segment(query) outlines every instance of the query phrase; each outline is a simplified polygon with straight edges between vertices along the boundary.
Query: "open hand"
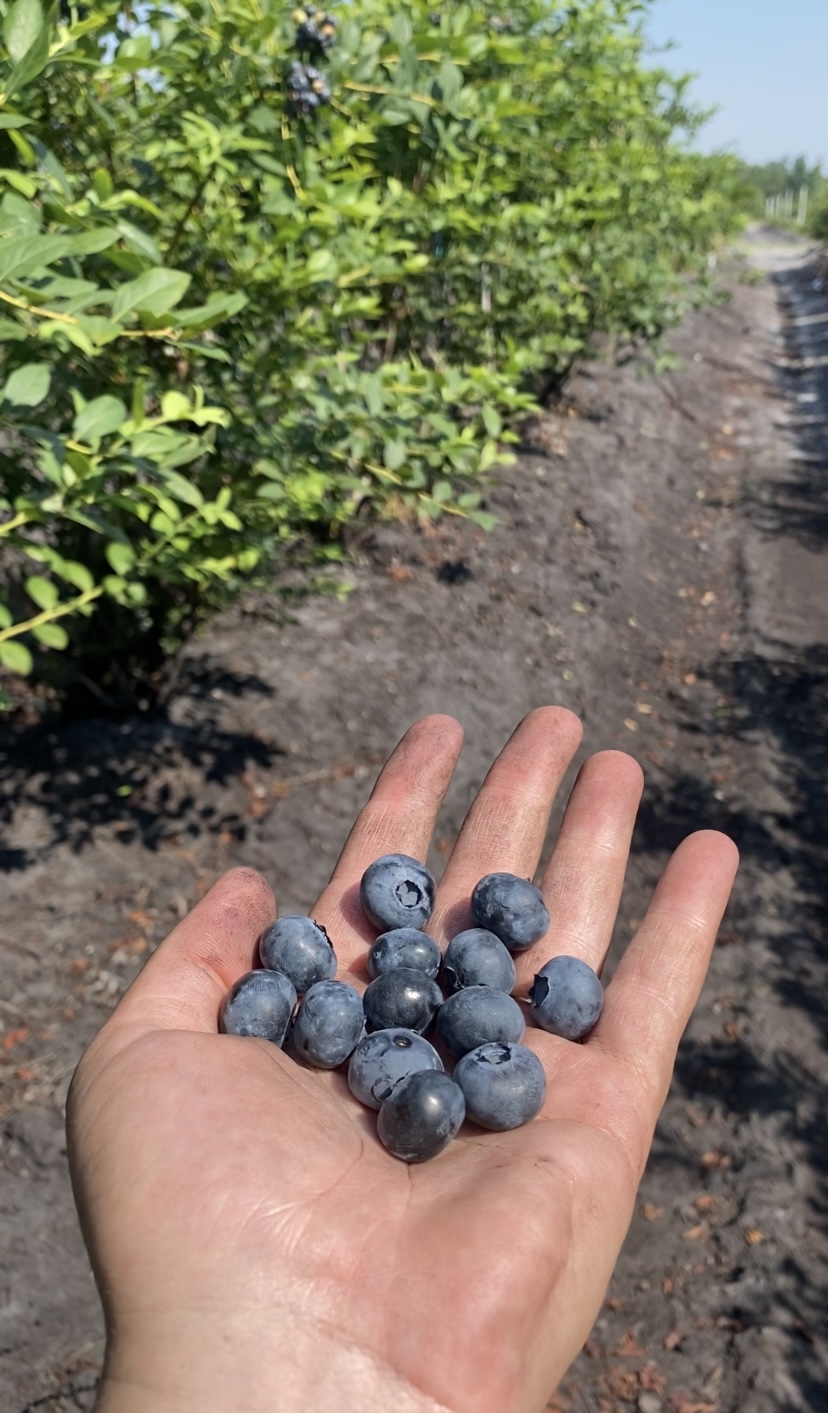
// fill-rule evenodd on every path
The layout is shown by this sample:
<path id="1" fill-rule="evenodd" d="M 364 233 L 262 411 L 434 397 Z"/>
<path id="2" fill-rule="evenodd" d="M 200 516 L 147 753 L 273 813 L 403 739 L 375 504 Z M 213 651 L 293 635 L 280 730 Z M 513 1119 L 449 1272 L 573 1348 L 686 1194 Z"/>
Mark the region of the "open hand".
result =
<path id="1" fill-rule="evenodd" d="M 83 1058 L 72 1083 L 68 1123 L 75 1195 L 107 1318 L 107 1355 L 99 1407 L 102 1413 L 271 1413 L 427 1413 L 533 1413 L 541 1408 L 583 1343 L 595 1319 L 627 1228 L 682 1031 L 698 996 L 738 861 L 735 846 L 721 834 L 703 831 L 686 839 L 670 860 L 642 924 L 617 967 L 598 1026 L 581 1045 L 529 1028 L 525 1039 L 546 1065 L 549 1093 L 541 1116 L 522 1129 L 495 1135 L 466 1126 L 439 1159 L 411 1168 L 388 1155 L 377 1140 L 375 1117 L 351 1097 L 344 1074 L 305 1070 L 268 1042 L 218 1035 L 218 1005 L 233 982 L 254 965 L 258 935 L 276 914 L 272 892 L 258 873 L 236 868 L 221 879 L 154 954 Z M 639 766 L 624 753 L 604 752 L 590 758 L 579 773 L 542 886 L 553 921 L 547 938 L 516 958 L 520 996 L 538 965 L 557 953 L 576 954 L 600 969 L 614 926 L 642 784 Z M 580 724 L 568 711 L 548 706 L 529 714 L 495 762 L 465 821 L 439 886 L 436 912 L 428 930 L 442 942 L 471 922 L 467 902 L 478 878 L 496 869 L 531 877 L 537 867 L 555 794 L 580 741 Z M 413 725 L 386 764 L 322 896 L 310 911 L 330 932 L 339 960 L 339 978 L 365 988 L 364 960 L 374 936 L 358 909 L 358 879 L 376 856 L 397 851 L 424 858 L 461 747 L 462 728 L 450 717 L 432 716 Z"/>

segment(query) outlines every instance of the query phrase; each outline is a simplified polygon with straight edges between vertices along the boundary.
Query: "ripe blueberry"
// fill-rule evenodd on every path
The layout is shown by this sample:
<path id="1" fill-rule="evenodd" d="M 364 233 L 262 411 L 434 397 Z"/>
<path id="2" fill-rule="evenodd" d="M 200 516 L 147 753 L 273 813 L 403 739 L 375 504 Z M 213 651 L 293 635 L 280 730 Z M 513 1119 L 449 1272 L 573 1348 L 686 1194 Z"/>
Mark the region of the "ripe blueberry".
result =
<path id="1" fill-rule="evenodd" d="M 473 986 L 483 985 L 508 993 L 513 989 L 516 979 L 515 964 L 508 950 L 495 934 L 482 928 L 472 928 L 461 932 L 450 940 L 443 959 L 443 977 L 448 989 L 454 991 Z"/>
<path id="2" fill-rule="evenodd" d="M 602 1012 L 604 1000 L 603 986 L 595 971 L 586 962 L 574 957 L 562 955 L 549 960 L 538 972 L 529 993 L 533 1016 L 537 1024 L 548 1032 L 573 1041 L 583 1038 L 596 1024 Z"/>
<path id="3" fill-rule="evenodd" d="M 511 951 L 524 950 L 540 939 L 546 932 L 550 923 L 550 917 L 541 893 L 531 882 L 508 873 L 492 873 L 481 879 L 474 888 L 471 901 L 472 913 L 480 926 L 494 932 Z"/>
<path id="4" fill-rule="evenodd" d="M 408 926 L 420 930 L 426 927 L 433 911 L 435 895 L 435 882 L 429 871 L 415 859 L 401 854 L 392 854 L 381 857 L 369 866 L 362 878 L 360 886 L 360 899 L 363 910 L 369 921 L 382 932 Z"/>
<path id="5" fill-rule="evenodd" d="M 220 1029 L 226 1034 L 266 1039 L 279 1046 L 283 1044 L 296 1000 L 295 987 L 287 976 L 277 971 L 256 970 L 247 973 L 237 980 L 223 1001 L 220 1013 Z"/>
<path id="6" fill-rule="evenodd" d="M 465 1103 L 462 1091 L 448 1075 L 430 1070 L 413 1073 L 399 1083 L 380 1108 L 378 1119 L 378 1132 L 381 1142 L 392 1155 L 410 1163 L 426 1161 L 442 1152 L 461 1127 L 465 1113 Z"/>
<path id="7" fill-rule="evenodd" d="M 353 1094 L 360 1102 L 377 1111 L 401 1080 L 420 1070 L 443 1071 L 442 1061 L 433 1046 L 420 1035 L 407 1029 L 395 1028 L 378 1031 L 363 1038 L 357 1045 L 351 1057 L 348 1070 L 348 1083 Z"/>
<path id="8" fill-rule="evenodd" d="M 526 1124 L 540 1112 L 545 1098 L 546 1080 L 543 1066 L 535 1053 L 522 1045 L 506 1043 L 490 1043 L 479 1046 L 461 1058 L 454 1071 L 454 1079 L 464 1092 L 467 1117 L 483 1128 L 496 1131 L 508 1130 Z"/>
<path id="9" fill-rule="evenodd" d="M 411 968 L 398 968 L 381 975 L 369 984 L 363 996 L 363 1006 L 369 1027 L 374 1031 L 392 1028 L 403 1028 L 421 1033 L 427 1029 L 443 999 L 441 990 L 435 981 L 425 973 Z"/>
<path id="10" fill-rule="evenodd" d="M 457 991 L 445 1001 L 437 1013 L 437 1031 L 440 1038 L 453 1055 L 461 1056 L 488 1042 L 517 1043 L 522 1039 L 525 1029 L 523 1013 L 518 1003 L 507 993 L 485 986 L 474 986 Z"/>
<path id="11" fill-rule="evenodd" d="M 441 961 L 440 948 L 435 940 L 418 929 L 406 927 L 387 931 L 377 938 L 368 955 L 366 964 L 369 975 L 374 979 L 388 971 L 403 967 L 423 971 L 430 977 L 436 977 Z"/>
<path id="12" fill-rule="evenodd" d="M 324 1069 L 334 1069 L 349 1057 L 364 1033 L 364 1016 L 361 997 L 350 985 L 334 980 L 323 980 L 310 987 L 304 995 L 293 1023 L 292 1042 L 298 1056 L 310 1065 Z"/>
<path id="13" fill-rule="evenodd" d="M 259 951 L 263 966 L 268 969 L 281 972 L 290 978 L 299 994 L 303 993 L 318 981 L 330 979 L 335 976 L 337 966 L 335 954 L 325 929 L 308 916 L 291 916 L 281 917 L 266 929 L 260 938 Z"/>

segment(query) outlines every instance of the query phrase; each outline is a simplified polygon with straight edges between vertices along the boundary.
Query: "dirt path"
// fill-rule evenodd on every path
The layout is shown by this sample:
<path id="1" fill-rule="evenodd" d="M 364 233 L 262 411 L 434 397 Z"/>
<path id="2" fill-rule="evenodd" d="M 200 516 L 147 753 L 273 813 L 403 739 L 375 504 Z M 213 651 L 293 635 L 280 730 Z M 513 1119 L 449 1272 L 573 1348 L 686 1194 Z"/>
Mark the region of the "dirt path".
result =
<path id="1" fill-rule="evenodd" d="M 828 1071 L 826 914 L 828 665 L 827 302 L 811 290 L 801 246 L 757 232 L 749 249 L 763 282 L 734 281 L 730 304 L 694 315 L 672 341 L 684 368 L 657 381 L 596 364 L 574 380 L 570 405 L 538 421 L 524 455 L 490 496 L 502 524 L 488 537 L 457 521 L 425 531 L 388 524 L 357 536 L 348 598 L 295 600 L 289 614 L 264 594 L 230 613 L 186 650 L 165 719 L 86 723 L 9 739 L 0 777 L 4 984 L 0 996 L 0 1225 L 0 1407 L 16 1413 L 90 1408 L 102 1346 L 99 1313 L 70 1202 L 60 1112 L 75 1059 L 151 948 L 224 866 L 243 860 L 264 869 L 287 910 L 306 910 L 324 880 L 380 761 L 411 719 L 434 708 L 454 712 L 466 725 L 468 745 L 439 826 L 432 863 L 437 867 L 490 758 L 527 708 L 557 699 L 584 716 L 587 750 L 620 745 L 640 758 L 649 779 L 617 936 L 624 944 L 670 849 L 687 830 L 705 823 L 726 828 L 743 848 L 744 864 L 704 997 L 688 1033 L 623 1257 L 593 1337 L 552 1406 L 578 1413 L 784 1413 L 824 1409 L 828 1372 L 828 1149 L 822 1103 Z"/>

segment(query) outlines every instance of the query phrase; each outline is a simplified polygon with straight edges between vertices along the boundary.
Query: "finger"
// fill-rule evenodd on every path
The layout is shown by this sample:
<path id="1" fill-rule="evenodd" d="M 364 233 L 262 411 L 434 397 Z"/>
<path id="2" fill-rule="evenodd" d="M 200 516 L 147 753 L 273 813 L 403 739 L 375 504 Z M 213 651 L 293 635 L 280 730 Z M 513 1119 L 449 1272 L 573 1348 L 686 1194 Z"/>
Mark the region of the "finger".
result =
<path id="1" fill-rule="evenodd" d="M 313 915 L 328 929 L 342 965 L 359 965 L 376 934 L 362 914 L 359 902 L 359 884 L 363 873 L 374 860 L 387 853 L 400 852 L 424 861 L 434 832 L 437 815 L 460 754 L 463 737 L 462 726 L 451 716 L 433 715 L 420 720 L 407 731 L 382 770 L 369 799 L 352 828 L 329 883 L 313 909 Z"/>
<path id="2" fill-rule="evenodd" d="M 506 871 L 528 878 L 534 875 L 546 834 L 552 806 L 564 775 L 580 743 L 583 727 L 576 716 L 562 707 L 542 707 L 533 711 L 522 721 L 490 769 L 480 791 L 470 809 L 449 860 L 440 888 L 438 907 L 430 929 L 446 939 L 472 924 L 469 901 L 473 888 L 480 878 L 492 871 Z"/>
<path id="3" fill-rule="evenodd" d="M 605 751 L 590 758 L 582 767 L 566 808 L 559 836 L 541 884 L 551 918 L 551 926 L 542 948 L 544 962 L 557 955 L 577 956 L 599 971 L 612 938 L 628 860 L 631 839 L 643 786 L 643 773 L 634 758 L 617 751 Z M 519 982 L 529 982 L 541 963 L 537 947 L 515 957 Z"/>
<path id="4" fill-rule="evenodd" d="M 738 866 L 738 851 L 730 838 L 713 831 L 701 831 L 684 840 L 668 863 L 641 927 L 625 953 L 606 992 L 604 1012 L 587 1045 L 596 1045 L 634 1073 L 650 1121 L 654 1123 L 666 1096 L 681 1035 L 698 1000 L 716 936 Z"/>
<path id="5" fill-rule="evenodd" d="M 107 1026 L 113 1028 L 179 1029 L 204 1032 L 215 1032 L 221 1001 L 235 981 L 257 963 L 259 935 L 277 915 L 274 894 L 265 879 L 253 869 L 241 867 L 226 872 L 158 948 L 120 1002 Z"/>

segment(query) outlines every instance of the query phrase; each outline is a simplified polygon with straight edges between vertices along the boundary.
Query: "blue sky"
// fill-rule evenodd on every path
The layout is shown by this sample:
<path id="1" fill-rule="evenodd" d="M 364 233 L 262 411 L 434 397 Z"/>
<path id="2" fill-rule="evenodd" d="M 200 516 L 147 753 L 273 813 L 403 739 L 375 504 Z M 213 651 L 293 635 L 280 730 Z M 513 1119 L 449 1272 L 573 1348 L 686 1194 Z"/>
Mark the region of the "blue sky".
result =
<path id="1" fill-rule="evenodd" d="M 698 144 L 706 150 L 723 147 L 734 150 L 750 162 L 761 162 L 802 153 L 828 167 L 828 0 L 655 0 L 646 28 L 651 40 L 661 45 L 672 39 L 678 46 L 660 60 L 674 72 L 696 72 L 699 76 L 691 92 L 703 106 L 722 105 L 701 136 Z"/>

